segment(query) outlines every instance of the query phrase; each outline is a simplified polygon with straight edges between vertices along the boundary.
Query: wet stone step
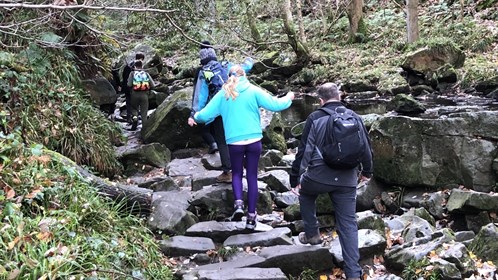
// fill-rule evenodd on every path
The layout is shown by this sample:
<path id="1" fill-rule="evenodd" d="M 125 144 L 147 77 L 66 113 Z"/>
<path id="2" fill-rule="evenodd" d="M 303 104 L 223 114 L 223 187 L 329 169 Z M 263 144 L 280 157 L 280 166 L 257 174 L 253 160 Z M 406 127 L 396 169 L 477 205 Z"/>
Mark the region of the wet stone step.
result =
<path id="1" fill-rule="evenodd" d="M 182 280 L 191 280 L 195 279 L 200 280 L 286 280 L 288 279 L 284 273 L 278 268 L 226 268 L 228 269 L 212 270 L 203 270 L 199 271 L 197 276 L 185 276 Z"/>

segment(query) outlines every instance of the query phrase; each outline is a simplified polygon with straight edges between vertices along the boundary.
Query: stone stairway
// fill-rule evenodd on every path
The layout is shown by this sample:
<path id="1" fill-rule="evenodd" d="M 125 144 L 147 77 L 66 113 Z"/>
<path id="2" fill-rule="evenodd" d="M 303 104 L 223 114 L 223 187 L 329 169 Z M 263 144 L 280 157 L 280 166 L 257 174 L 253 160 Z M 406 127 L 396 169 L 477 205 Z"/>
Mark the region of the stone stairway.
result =
<path id="1" fill-rule="evenodd" d="M 166 255 L 174 257 L 186 257 L 195 255 L 197 259 L 212 260 L 210 257 L 202 258 L 198 256 L 205 254 L 211 250 L 215 250 L 219 246 L 218 252 L 223 251 L 227 252 L 225 256 L 219 256 L 222 262 L 198 264 L 194 262 L 188 266 L 178 271 L 177 276 L 184 280 L 202 279 L 207 280 L 221 279 L 228 280 L 259 279 L 288 279 L 286 275 L 299 275 L 303 270 L 308 269 L 316 271 L 329 271 L 334 267 L 332 255 L 328 246 L 317 245 L 313 246 L 300 244 L 287 227 L 273 228 L 260 222 L 254 231 L 245 230 L 245 222 L 223 222 L 209 221 L 198 223 L 189 228 L 183 236 L 176 236 L 160 242 L 160 248 Z"/>

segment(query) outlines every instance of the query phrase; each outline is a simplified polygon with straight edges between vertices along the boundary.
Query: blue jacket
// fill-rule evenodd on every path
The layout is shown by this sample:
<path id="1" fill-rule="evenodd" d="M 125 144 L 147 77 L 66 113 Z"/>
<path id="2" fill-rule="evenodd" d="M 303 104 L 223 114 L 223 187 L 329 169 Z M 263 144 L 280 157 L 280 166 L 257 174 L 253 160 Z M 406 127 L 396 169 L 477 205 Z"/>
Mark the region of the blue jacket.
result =
<path id="1" fill-rule="evenodd" d="M 235 90 L 240 94 L 235 100 L 225 98 L 225 90 L 220 90 L 202 110 L 194 115 L 194 119 L 198 122 L 209 122 L 221 115 L 224 127 L 226 141 L 228 145 L 243 140 L 262 138 L 262 130 L 260 122 L 260 107 L 272 111 L 281 111 L 288 108 L 292 104 L 292 100 L 288 97 L 278 98 L 272 95 L 263 89 L 250 83 L 246 77 L 240 77 Z"/>
<path id="2" fill-rule="evenodd" d="M 190 116 L 193 117 L 195 113 L 199 111 L 205 107 L 208 102 L 209 92 L 208 85 L 201 71 L 202 67 L 197 70 L 196 80 L 194 82 L 194 88 L 192 98 L 192 107 Z M 252 68 L 254 64 L 252 58 L 246 58 L 241 65 L 245 72 L 248 73 Z M 232 63 L 226 61 L 220 62 L 221 64 L 227 68 L 227 72 L 233 65 Z"/>

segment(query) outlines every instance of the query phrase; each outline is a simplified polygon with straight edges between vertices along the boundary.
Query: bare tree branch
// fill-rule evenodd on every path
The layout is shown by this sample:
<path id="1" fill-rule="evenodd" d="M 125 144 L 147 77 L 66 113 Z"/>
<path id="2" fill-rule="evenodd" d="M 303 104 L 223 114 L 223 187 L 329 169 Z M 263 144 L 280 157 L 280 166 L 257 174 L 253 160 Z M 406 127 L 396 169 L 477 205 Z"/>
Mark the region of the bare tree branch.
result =
<path id="1" fill-rule="evenodd" d="M 124 11 L 141 12 L 166 13 L 171 13 L 177 10 L 168 10 L 148 8 L 141 8 L 119 7 L 98 6 L 84 5 L 70 5 L 66 6 L 42 4 L 37 4 L 15 3 L 0 3 L 0 8 L 15 8 L 38 9 L 56 9 L 63 10 L 78 9 L 101 10 Z"/>

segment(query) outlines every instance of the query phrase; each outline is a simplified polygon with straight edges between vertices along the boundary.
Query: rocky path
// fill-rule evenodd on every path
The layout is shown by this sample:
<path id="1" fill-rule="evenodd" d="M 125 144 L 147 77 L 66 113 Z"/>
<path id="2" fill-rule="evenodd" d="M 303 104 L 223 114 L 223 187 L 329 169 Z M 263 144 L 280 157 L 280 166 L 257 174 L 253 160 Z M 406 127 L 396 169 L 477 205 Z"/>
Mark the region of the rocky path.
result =
<path id="1" fill-rule="evenodd" d="M 343 264 L 339 241 L 334 228 L 333 210 L 328 199 L 318 201 L 318 211 L 324 242 L 320 245 L 302 245 L 297 239 L 297 235 L 303 228 L 296 197 L 290 190 L 287 171 L 294 155 L 283 155 L 275 151 L 267 151 L 262 155 L 259 181 L 258 224 L 254 231 L 245 230 L 245 222 L 230 222 L 225 219 L 231 215 L 233 200 L 230 184 L 217 184 L 215 178 L 220 174 L 218 154 L 208 155 L 205 149 L 192 149 L 178 150 L 172 153 L 162 145 L 155 143 L 144 145 L 139 138 L 139 131 L 132 132 L 124 129 L 128 144 L 117 149 L 125 166 L 126 176 L 117 181 L 122 184 L 132 185 L 152 191 L 152 208 L 148 220 L 148 227 L 157 234 L 160 247 L 177 279 L 224 279 L 228 280 L 263 279 L 345 279 L 341 269 Z M 389 205 L 386 199 L 375 207 L 373 202 L 380 192 L 377 183 L 373 180 L 369 185 L 359 186 L 357 201 L 361 263 L 365 273 L 364 279 L 403 279 L 401 273 L 406 267 L 424 273 L 425 279 L 439 275 L 437 279 L 496 279 L 496 268 L 492 263 L 479 261 L 469 250 L 476 241 L 493 244 L 498 236 L 496 226 L 491 223 L 477 235 L 472 231 L 453 232 L 433 219 L 434 213 L 445 213 L 440 201 L 452 200 L 448 194 L 406 193 L 405 205 Z M 380 215 L 379 209 L 394 206 L 400 215 Z M 479 194 L 480 199 L 498 201 L 495 194 Z M 405 279 L 417 279 L 421 274 L 405 275 Z"/>

